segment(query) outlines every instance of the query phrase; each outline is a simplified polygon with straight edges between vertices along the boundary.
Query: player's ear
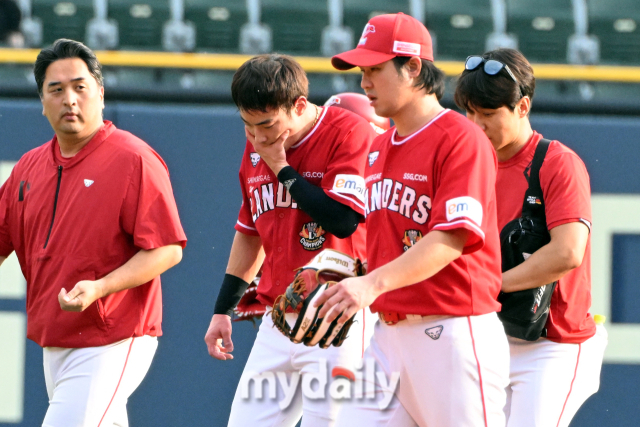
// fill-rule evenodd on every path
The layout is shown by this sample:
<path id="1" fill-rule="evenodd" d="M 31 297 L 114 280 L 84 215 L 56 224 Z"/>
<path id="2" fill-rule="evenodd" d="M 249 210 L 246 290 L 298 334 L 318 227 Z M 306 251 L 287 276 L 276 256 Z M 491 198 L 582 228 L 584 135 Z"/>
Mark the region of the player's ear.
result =
<path id="1" fill-rule="evenodd" d="M 522 118 L 527 117 L 531 109 L 531 99 L 527 96 L 525 96 L 520 99 L 516 105 L 516 109 L 515 109 L 517 113 L 519 118 Z"/>
<path id="2" fill-rule="evenodd" d="M 298 116 L 302 116 L 306 110 L 306 109 L 309 104 L 309 103 L 306 97 L 302 96 L 299 96 L 294 103 L 293 109 L 294 113 Z"/>
<path id="3" fill-rule="evenodd" d="M 404 66 L 410 78 L 415 78 L 419 76 L 421 72 L 422 68 L 422 62 L 420 58 L 418 57 L 412 57 Z"/>

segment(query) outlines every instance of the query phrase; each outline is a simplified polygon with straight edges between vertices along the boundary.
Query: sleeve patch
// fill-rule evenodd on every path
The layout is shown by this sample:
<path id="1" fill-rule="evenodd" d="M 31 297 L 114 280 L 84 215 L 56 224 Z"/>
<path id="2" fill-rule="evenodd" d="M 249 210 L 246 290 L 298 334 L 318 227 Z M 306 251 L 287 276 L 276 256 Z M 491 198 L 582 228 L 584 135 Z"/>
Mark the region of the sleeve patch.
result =
<path id="1" fill-rule="evenodd" d="M 469 196 L 465 196 L 448 200 L 446 203 L 446 213 L 447 221 L 452 221 L 458 218 L 469 218 L 479 226 L 482 226 L 483 210 L 481 203 Z"/>
<path id="2" fill-rule="evenodd" d="M 363 177 L 357 175 L 339 174 L 336 175 L 332 190 L 337 193 L 345 194 L 349 194 L 354 196 L 360 201 L 364 203 L 365 182 Z"/>

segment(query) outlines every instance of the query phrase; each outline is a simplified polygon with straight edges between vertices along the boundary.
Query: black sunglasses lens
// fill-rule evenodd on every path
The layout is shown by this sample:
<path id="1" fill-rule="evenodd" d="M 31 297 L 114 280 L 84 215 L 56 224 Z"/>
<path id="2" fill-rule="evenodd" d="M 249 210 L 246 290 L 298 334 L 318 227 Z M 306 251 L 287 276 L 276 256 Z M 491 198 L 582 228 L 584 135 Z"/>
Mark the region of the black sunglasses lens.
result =
<path id="1" fill-rule="evenodd" d="M 483 61 L 483 58 L 479 56 L 472 56 L 468 57 L 465 63 L 465 69 L 468 70 L 472 70 L 476 69 Z"/>
<path id="2" fill-rule="evenodd" d="M 485 62 L 484 69 L 485 72 L 490 75 L 497 75 L 505 65 L 500 62 L 495 60 L 489 60 Z"/>

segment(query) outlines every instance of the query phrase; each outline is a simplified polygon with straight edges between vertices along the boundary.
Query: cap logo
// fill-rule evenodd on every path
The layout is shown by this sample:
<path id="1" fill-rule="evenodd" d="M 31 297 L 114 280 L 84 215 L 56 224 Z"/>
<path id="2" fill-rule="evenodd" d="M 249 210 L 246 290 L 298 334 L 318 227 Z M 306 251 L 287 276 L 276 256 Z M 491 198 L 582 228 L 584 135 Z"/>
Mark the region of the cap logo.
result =
<path id="1" fill-rule="evenodd" d="M 399 41 L 394 41 L 393 52 L 399 54 L 404 54 L 411 55 L 420 56 L 421 52 L 421 45 L 416 43 L 405 42 Z"/>
<path id="2" fill-rule="evenodd" d="M 366 43 L 367 39 L 367 35 L 371 33 L 375 33 L 375 26 L 371 24 L 367 24 L 364 29 L 358 45 L 363 45 Z"/>

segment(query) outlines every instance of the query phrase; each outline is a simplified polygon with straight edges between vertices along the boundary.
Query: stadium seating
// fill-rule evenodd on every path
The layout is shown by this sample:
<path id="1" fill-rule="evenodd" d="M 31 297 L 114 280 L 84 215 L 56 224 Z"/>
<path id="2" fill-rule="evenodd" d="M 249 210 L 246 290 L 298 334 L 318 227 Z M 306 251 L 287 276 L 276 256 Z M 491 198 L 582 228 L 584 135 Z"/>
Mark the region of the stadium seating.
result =
<path id="1" fill-rule="evenodd" d="M 371 17 L 379 14 L 403 12 L 409 15 L 409 4 L 408 0 L 344 0 L 344 25 L 350 27 L 353 31 L 356 44 L 357 43 L 363 31 L 366 24 Z"/>
<path id="2" fill-rule="evenodd" d="M 32 4 L 32 15 L 42 20 L 43 26 L 43 44 L 48 45 L 59 38 L 68 38 L 81 41 L 85 39 L 86 24 L 94 15 L 92 0 L 75 0 L 71 1 L 57 0 L 34 0 Z"/>
<path id="3" fill-rule="evenodd" d="M 601 44 L 601 58 L 603 62 L 622 64 L 640 63 L 640 1 L 636 0 L 588 0 L 589 20 L 589 32 L 599 37 Z"/>
<path id="4" fill-rule="evenodd" d="M 445 1 L 435 0 L 426 0 L 426 6 L 425 23 L 428 29 L 436 35 L 436 59 L 449 59 L 464 60 L 468 55 L 482 53 L 485 49 L 485 42 L 487 35 L 493 31 L 493 25 L 490 0 L 449 0 Z"/>
<path id="5" fill-rule="evenodd" d="M 262 0 L 262 23 L 266 24 L 271 27 L 273 38 L 273 51 L 282 53 L 320 55 L 322 29 L 328 25 L 328 16 L 327 5 L 325 1 L 311 0 Z"/>
<path id="6" fill-rule="evenodd" d="M 571 0 L 507 0 L 507 11 L 508 15 L 507 28 L 509 33 L 513 33 L 517 35 L 521 52 L 532 62 L 566 63 L 568 39 L 575 31 L 575 27 Z"/>
<path id="7" fill-rule="evenodd" d="M 119 26 L 120 48 L 125 49 L 141 49 L 160 50 L 162 45 L 162 33 L 163 25 L 170 19 L 169 4 L 168 0 L 109 0 L 109 18 L 114 19 L 118 22 Z"/>
<path id="8" fill-rule="evenodd" d="M 239 44 L 239 34 L 241 26 L 247 22 L 246 1 L 211 0 L 185 0 L 185 19 L 192 22 L 196 25 L 196 48 L 202 50 L 207 50 L 219 52 L 237 52 Z"/>

